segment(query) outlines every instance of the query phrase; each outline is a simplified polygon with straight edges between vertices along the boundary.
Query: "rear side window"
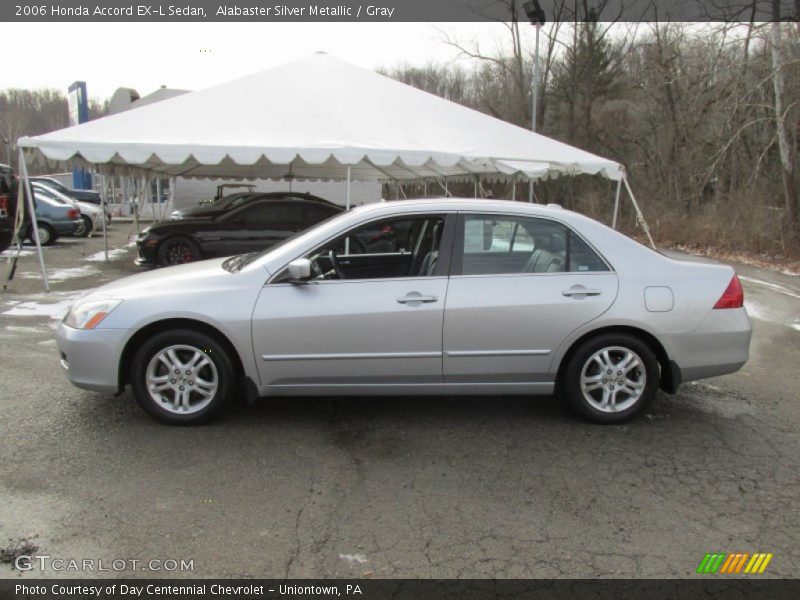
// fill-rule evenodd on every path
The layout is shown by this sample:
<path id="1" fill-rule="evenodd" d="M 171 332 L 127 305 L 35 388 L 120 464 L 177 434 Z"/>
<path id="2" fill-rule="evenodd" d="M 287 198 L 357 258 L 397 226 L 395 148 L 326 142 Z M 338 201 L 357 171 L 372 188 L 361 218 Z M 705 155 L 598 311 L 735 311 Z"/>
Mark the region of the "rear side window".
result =
<path id="1" fill-rule="evenodd" d="M 461 272 L 466 275 L 487 274 L 515 274 L 528 273 L 533 274 L 567 272 L 593 272 L 609 270 L 603 260 L 578 236 L 564 225 L 547 219 L 486 214 L 482 215 L 465 215 L 462 222 L 462 240 Z"/>

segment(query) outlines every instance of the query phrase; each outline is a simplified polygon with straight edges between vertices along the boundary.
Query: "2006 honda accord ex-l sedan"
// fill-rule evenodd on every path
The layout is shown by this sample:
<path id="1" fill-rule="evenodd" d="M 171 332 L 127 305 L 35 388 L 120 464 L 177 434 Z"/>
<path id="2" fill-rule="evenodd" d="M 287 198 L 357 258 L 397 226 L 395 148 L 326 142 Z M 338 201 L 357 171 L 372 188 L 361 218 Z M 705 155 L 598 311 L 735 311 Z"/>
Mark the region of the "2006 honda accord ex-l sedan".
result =
<path id="1" fill-rule="evenodd" d="M 747 360 L 751 330 L 739 281 L 730 266 L 672 260 L 593 220 L 560 208 L 505 201 L 459 200 L 417 200 L 372 204 L 338 215 L 264 252 L 204 261 L 131 276 L 96 289 L 77 301 L 58 329 L 57 337 L 63 365 L 75 386 L 115 394 L 129 385 L 142 408 L 155 418 L 171 424 L 198 423 L 219 414 L 236 394 L 252 399 L 280 395 L 559 394 L 583 416 L 600 423 L 620 423 L 644 411 L 660 387 L 672 394 L 681 382 L 736 372 Z"/>

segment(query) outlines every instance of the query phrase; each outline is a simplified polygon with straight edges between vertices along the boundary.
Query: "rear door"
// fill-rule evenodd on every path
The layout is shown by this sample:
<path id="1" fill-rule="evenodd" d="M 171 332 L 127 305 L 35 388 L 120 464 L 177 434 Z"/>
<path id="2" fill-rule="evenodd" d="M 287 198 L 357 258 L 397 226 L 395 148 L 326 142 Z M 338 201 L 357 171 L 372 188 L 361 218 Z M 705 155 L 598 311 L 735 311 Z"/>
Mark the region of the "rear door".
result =
<path id="1" fill-rule="evenodd" d="M 600 256 L 578 235 L 559 222 L 542 218 L 489 214 L 461 214 L 457 225 L 453 266 L 446 303 L 443 337 L 443 370 L 445 382 L 478 382 L 501 383 L 546 381 L 552 355 L 569 333 L 605 312 L 614 301 L 617 291 L 617 276 Z"/>
<path id="2" fill-rule="evenodd" d="M 225 255 L 261 251 L 278 243 L 304 229 L 304 207 L 301 203 L 289 202 L 277 202 L 265 200 L 251 203 L 218 219 L 221 226 L 219 230 L 220 239 L 214 250 L 214 254 Z"/>

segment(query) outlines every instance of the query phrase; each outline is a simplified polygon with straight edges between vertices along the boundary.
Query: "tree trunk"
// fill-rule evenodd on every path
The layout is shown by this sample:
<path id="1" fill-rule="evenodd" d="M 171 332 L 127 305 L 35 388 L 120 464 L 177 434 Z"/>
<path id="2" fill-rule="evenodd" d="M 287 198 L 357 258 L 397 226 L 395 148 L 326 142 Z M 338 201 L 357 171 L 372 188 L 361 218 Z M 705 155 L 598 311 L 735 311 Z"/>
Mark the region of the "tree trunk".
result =
<path id="1" fill-rule="evenodd" d="M 800 218 L 798 214 L 797 183 L 795 170 L 796 158 L 796 148 L 790 145 L 788 134 L 786 130 L 783 98 L 784 94 L 784 76 L 782 68 L 781 25 L 780 21 L 773 21 L 771 25 L 771 45 L 773 76 L 775 117 L 780 157 L 786 208 L 786 221 L 789 228 L 792 241 L 796 243 L 800 242 Z"/>

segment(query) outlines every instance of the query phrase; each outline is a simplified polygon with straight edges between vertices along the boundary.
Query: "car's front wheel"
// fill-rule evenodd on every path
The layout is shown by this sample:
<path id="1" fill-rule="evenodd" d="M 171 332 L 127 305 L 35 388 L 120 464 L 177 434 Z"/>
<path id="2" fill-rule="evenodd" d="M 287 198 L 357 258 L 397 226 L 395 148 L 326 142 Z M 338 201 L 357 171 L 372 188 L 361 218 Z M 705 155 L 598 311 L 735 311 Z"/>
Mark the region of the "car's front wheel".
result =
<path id="1" fill-rule="evenodd" d="M 187 263 L 196 261 L 202 259 L 202 254 L 197 244 L 190 239 L 182 236 L 176 236 L 167 239 L 159 246 L 157 254 L 157 261 L 160 266 L 169 266 Z"/>
<path id="2" fill-rule="evenodd" d="M 566 398 L 577 412 L 586 418 L 597 423 L 612 424 L 624 422 L 641 413 L 653 400 L 657 392 L 660 372 L 657 357 L 647 345 L 636 337 L 626 334 L 609 333 L 600 335 L 584 342 L 572 355 L 563 374 L 562 387 Z"/>
<path id="3" fill-rule="evenodd" d="M 225 407 L 234 388 L 234 371 L 226 350 L 213 338 L 203 333 L 184 329 L 176 329 L 156 334 L 140 347 L 132 362 L 131 383 L 137 402 L 149 414 L 158 420 L 168 424 L 185 425 L 206 422 L 219 414 Z"/>

